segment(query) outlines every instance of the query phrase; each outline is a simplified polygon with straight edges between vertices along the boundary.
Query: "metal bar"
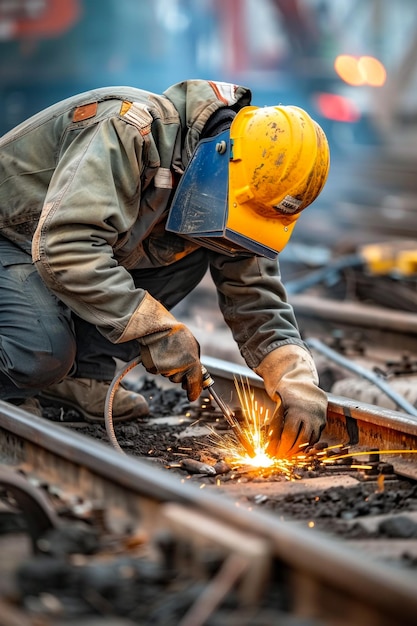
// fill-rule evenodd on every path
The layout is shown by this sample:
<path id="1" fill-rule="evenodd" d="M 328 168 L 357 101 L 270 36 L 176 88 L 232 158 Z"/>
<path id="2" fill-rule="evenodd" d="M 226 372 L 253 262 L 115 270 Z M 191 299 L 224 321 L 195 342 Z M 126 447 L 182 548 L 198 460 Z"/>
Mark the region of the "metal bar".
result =
<path id="1" fill-rule="evenodd" d="M 332 414 L 344 415 L 347 409 L 351 417 L 392 429 L 396 429 L 400 431 L 417 437 L 417 424 L 415 419 L 411 416 L 405 413 L 384 408 L 328 393 L 330 418 Z M 203 362 L 206 367 L 209 368 L 219 385 L 223 382 L 227 382 L 232 380 L 234 375 L 238 375 L 248 379 L 249 384 L 259 390 L 265 398 L 265 402 L 268 402 L 268 397 L 265 391 L 262 378 L 245 366 L 234 364 L 212 357 L 204 357 Z"/>
<path id="2" fill-rule="evenodd" d="M 398 311 L 392 311 L 375 306 L 363 304 L 359 305 L 351 302 L 344 302 L 328 299 L 319 298 L 307 295 L 295 294 L 291 298 L 291 302 L 297 315 L 305 315 L 309 317 L 328 320 L 335 322 L 358 326 L 387 330 L 392 333 L 396 332 L 409 335 L 417 335 L 417 316 L 413 313 Z"/>

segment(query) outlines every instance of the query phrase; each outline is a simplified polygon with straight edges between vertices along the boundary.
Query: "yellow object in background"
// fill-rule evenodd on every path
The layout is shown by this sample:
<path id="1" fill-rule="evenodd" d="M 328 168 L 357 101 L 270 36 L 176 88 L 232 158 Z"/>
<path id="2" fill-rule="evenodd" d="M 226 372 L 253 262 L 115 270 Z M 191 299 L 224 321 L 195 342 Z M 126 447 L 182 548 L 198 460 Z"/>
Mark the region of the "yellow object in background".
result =
<path id="1" fill-rule="evenodd" d="M 383 275 L 397 273 L 406 276 L 417 274 L 417 241 L 400 241 L 396 242 L 388 242 L 377 244 L 371 244 L 361 247 L 359 251 L 367 265 L 369 270 L 374 274 Z"/>

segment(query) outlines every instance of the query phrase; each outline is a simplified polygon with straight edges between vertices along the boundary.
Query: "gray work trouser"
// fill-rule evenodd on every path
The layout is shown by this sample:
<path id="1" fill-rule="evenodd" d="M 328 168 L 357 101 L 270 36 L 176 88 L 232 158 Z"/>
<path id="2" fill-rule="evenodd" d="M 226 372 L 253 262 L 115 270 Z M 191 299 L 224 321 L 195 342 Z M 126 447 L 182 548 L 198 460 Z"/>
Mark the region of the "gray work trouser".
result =
<path id="1" fill-rule="evenodd" d="M 139 347 L 136 341 L 114 345 L 99 333 L 94 326 L 76 316 L 44 285 L 29 255 L 0 235 L 0 399 L 12 401 L 35 395 L 44 388 L 59 381 L 70 373 L 78 377 L 91 378 L 98 380 L 112 380 L 115 370 L 114 356 L 126 362 L 138 355 Z M 146 290 L 170 309 L 183 299 L 201 280 L 207 270 L 207 255 L 203 248 L 167 267 L 131 271 L 136 286 Z"/>

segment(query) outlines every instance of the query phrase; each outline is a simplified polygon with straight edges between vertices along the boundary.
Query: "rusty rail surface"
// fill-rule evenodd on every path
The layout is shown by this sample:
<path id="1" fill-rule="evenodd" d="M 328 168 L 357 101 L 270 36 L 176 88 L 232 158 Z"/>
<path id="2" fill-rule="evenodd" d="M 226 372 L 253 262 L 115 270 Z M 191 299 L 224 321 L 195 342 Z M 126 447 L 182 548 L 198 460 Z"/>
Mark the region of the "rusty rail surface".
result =
<path id="1" fill-rule="evenodd" d="M 166 530 L 191 543 L 197 560 L 203 544 L 222 551 L 230 568 L 241 583 L 242 597 L 246 603 L 256 603 L 261 596 L 265 581 L 278 567 L 287 584 L 291 614 L 319 620 L 324 624 L 387 626 L 398 622 L 405 626 L 414 624 L 417 613 L 417 596 L 415 592 L 415 578 L 407 572 L 393 571 L 389 566 L 373 563 L 326 536 L 282 523 L 265 512 L 238 509 L 224 496 L 203 491 L 148 463 L 119 453 L 108 446 L 0 401 L 0 463 L 12 469 L 24 468 L 30 475 L 105 508 L 108 520 L 119 528 L 132 528 L 149 536 L 150 540 L 159 532 Z M 346 437 L 362 437 L 369 424 L 392 434 L 392 440 L 401 441 L 403 447 L 417 444 L 417 429 L 415 423 L 403 415 L 337 398 L 329 398 L 329 432 L 339 436 L 342 430 Z M 216 380 L 217 387 L 228 397 L 233 397 L 234 377 L 245 376 L 266 402 L 265 392 L 259 379 L 250 370 L 215 359 L 206 358 L 204 364 Z"/>
<path id="2" fill-rule="evenodd" d="M 416 455 L 407 454 L 407 450 L 417 449 L 417 421 L 416 417 L 403 413 L 360 402 L 347 398 L 328 394 L 328 421 L 321 438 L 367 448 L 386 450 L 404 450 L 403 454 L 391 457 L 388 455 L 390 462 L 394 462 L 397 473 L 404 475 L 413 479 L 417 479 L 417 468 Z M 273 410 L 273 405 L 264 388 L 262 379 L 244 366 L 229 363 L 216 358 L 206 357 L 203 362 L 214 378 L 219 389 L 230 402 L 236 401 L 233 379 L 241 377 L 248 380 L 251 387 L 258 396 L 259 402 Z"/>

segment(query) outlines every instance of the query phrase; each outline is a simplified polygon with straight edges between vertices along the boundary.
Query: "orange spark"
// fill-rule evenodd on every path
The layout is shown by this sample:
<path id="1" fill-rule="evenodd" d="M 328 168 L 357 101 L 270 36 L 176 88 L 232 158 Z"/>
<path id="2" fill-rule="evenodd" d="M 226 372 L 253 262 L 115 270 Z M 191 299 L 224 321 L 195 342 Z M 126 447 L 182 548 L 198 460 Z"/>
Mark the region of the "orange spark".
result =
<path id="1" fill-rule="evenodd" d="M 246 466 L 258 469 L 271 468 L 282 474 L 291 481 L 295 478 L 294 473 L 295 469 L 308 467 L 311 462 L 304 453 L 291 458 L 277 458 L 272 456 L 267 452 L 272 431 L 269 427 L 270 418 L 268 409 L 258 403 L 248 381 L 241 378 L 238 382 L 235 378 L 235 384 L 242 412 L 243 422 L 237 421 L 236 430 L 240 437 L 221 435 L 211 430 L 213 444 L 225 452 L 229 463 L 236 467 Z M 242 444 L 242 439 L 247 441 L 254 454 L 250 456 Z"/>
<path id="2" fill-rule="evenodd" d="M 222 450 L 230 465 L 234 467 L 249 467 L 260 470 L 268 468 L 282 474 L 289 480 L 295 480 L 301 477 L 295 472 L 302 469 L 306 470 L 315 469 L 319 466 L 339 469 L 337 461 L 347 458 L 373 454 L 404 454 L 417 453 L 417 450 L 382 450 L 360 451 L 345 453 L 346 444 L 336 444 L 319 450 L 305 453 L 304 449 L 308 447 L 309 443 L 304 443 L 299 446 L 300 452 L 289 458 L 279 458 L 271 456 L 267 451 L 270 444 L 271 432 L 269 411 L 256 400 L 254 392 L 251 388 L 248 379 L 243 380 L 241 376 L 240 381 L 235 378 L 235 385 L 242 412 L 242 421 L 236 420 L 235 436 L 226 434 L 219 435 L 215 430 L 210 429 L 212 442 L 218 449 Z M 366 470 L 372 467 L 367 464 L 350 464 L 350 469 Z M 242 440 L 247 442 L 255 454 L 251 457 L 242 444 Z M 328 457 L 329 451 L 340 450 Z"/>

